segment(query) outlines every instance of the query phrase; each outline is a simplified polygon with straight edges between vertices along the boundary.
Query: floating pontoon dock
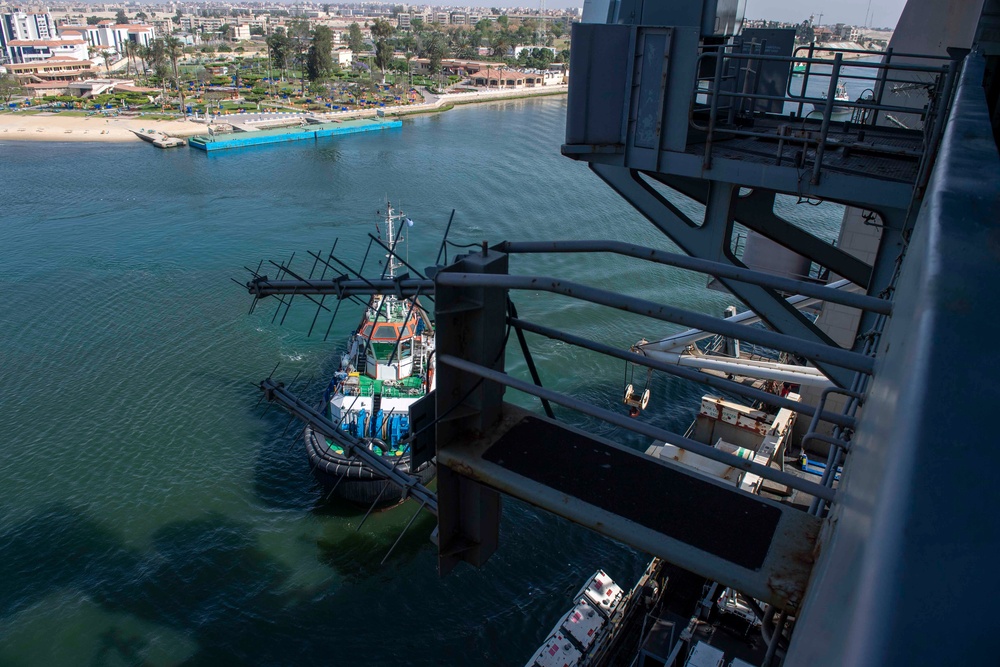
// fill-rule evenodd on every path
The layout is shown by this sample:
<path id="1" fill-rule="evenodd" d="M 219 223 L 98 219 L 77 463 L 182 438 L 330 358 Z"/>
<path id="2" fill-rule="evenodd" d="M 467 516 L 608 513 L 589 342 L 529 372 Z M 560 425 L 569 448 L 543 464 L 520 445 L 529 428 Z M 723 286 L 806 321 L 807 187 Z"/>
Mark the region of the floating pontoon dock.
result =
<path id="1" fill-rule="evenodd" d="M 338 135 L 382 130 L 401 127 L 402 121 L 376 118 L 304 125 L 300 127 L 243 132 L 236 132 L 213 136 L 201 135 L 189 138 L 189 143 L 191 147 L 206 151 L 212 151 L 287 142 L 309 140 Z"/>

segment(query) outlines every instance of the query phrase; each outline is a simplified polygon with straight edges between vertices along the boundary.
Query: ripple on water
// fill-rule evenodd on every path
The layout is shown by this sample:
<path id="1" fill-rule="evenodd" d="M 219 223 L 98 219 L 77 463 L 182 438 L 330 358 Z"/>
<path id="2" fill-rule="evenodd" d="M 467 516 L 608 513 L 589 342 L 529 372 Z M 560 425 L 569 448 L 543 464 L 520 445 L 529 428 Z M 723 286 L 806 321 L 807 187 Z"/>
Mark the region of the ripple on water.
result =
<path id="1" fill-rule="evenodd" d="M 319 316 L 313 337 L 306 336 L 316 308 L 299 298 L 284 321 L 266 300 L 249 316 L 243 266 L 328 250 L 338 237 L 337 253 L 358 264 L 365 255 L 375 212 L 389 196 L 415 221 L 407 247 L 417 268 L 432 263 L 452 208 L 457 209 L 449 238 L 458 243 L 555 238 L 609 238 L 671 246 L 581 164 L 560 157 L 566 99 L 507 101 L 406 120 L 402 131 L 206 156 L 193 151 L 157 152 L 141 146 L 5 144 L 0 169 L 6 208 L 0 230 L 0 282 L 4 289 L 0 427 L 4 445 L 0 461 L 0 664 L 223 663 L 296 664 L 337 659 L 348 664 L 467 665 L 470 655 L 487 664 L 514 664 L 530 655 L 586 576 L 600 566 L 621 582 L 631 582 L 645 564 L 643 555 L 518 502 L 505 500 L 502 547 L 480 571 L 462 567 L 439 581 L 428 519 L 421 519 L 384 566 L 382 559 L 413 512 L 412 506 L 374 514 L 360 529 L 362 510 L 324 507 L 296 435 L 276 409 L 261 416 L 257 383 L 271 372 L 319 391 L 361 309 L 345 305 L 326 337 L 328 315 Z M 650 298 L 668 296 L 695 310 L 719 312 L 727 299 L 705 290 L 703 278 L 606 255 L 513 258 L 514 270 L 537 272 Z M 663 323 L 528 291 L 513 294 L 521 316 L 618 346 L 675 330 Z M 614 410 L 618 408 L 624 367 L 562 344 L 530 337 L 544 383 Z M 683 429 L 699 393 L 669 378 L 654 379 L 655 424 Z M 563 413 L 576 424 L 641 449 L 643 439 Z M 508 357 L 512 373 L 526 374 L 516 345 Z M 834 213 L 816 210 L 825 226 Z M 60 183 L 58 198 L 43 184 Z"/>

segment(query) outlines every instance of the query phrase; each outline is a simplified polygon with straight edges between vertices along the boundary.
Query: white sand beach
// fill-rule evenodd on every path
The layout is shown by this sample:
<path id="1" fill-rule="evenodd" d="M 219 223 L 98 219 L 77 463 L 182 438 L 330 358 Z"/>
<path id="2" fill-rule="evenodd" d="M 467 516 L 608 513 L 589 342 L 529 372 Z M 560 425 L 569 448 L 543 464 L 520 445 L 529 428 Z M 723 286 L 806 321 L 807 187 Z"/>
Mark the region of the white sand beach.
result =
<path id="1" fill-rule="evenodd" d="M 0 114 L 0 140 L 35 141 L 70 141 L 127 142 L 141 141 L 131 130 L 151 129 L 174 136 L 185 137 L 207 133 L 205 124 L 182 120 L 153 120 L 142 117 L 114 118 L 69 116 L 57 114 L 6 114 Z"/>
<path id="2" fill-rule="evenodd" d="M 16 113 L 0 113 L 0 140 L 23 141 L 126 142 L 141 141 L 131 130 L 153 130 L 172 136 L 184 138 L 208 133 L 205 123 L 186 120 L 155 120 L 145 117 L 68 116 L 58 113 L 43 113 L 34 114 Z M 386 115 L 424 113 L 452 106 L 537 96 L 567 94 L 567 85 L 555 85 L 542 88 L 507 90 L 485 90 L 437 95 L 423 92 L 425 103 L 384 109 Z M 338 120 L 343 119 L 371 117 L 376 116 L 376 109 L 371 108 L 330 114 L 317 114 L 321 117 Z M 224 124 L 226 120 L 224 116 L 217 119 Z"/>

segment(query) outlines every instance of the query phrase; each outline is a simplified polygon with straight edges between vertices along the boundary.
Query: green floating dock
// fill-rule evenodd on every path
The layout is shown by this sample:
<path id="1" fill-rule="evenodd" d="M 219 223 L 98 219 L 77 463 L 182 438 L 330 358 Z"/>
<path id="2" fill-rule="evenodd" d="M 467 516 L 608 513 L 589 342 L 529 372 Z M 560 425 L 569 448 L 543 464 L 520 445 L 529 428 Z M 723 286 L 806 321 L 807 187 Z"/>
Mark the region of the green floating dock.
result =
<path id="1" fill-rule="evenodd" d="M 382 130 L 401 127 L 403 121 L 382 119 L 362 119 L 309 125 L 291 128 L 281 128 L 248 132 L 238 132 L 212 136 L 202 135 L 191 137 L 188 141 L 190 146 L 207 152 L 252 146 L 318 139 L 324 137 Z"/>

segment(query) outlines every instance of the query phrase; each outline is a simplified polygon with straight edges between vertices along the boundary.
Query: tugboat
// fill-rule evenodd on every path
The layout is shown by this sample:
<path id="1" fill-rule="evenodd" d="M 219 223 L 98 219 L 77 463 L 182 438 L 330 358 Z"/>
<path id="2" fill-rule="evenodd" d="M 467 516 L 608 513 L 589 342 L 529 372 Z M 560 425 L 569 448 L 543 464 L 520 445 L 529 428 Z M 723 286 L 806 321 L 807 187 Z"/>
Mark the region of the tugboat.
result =
<path id="1" fill-rule="evenodd" d="M 831 120 L 837 122 L 845 120 L 849 120 L 852 113 L 852 107 L 847 105 L 851 101 L 850 96 L 846 86 L 843 82 L 838 82 L 835 93 L 831 113 Z M 822 102 L 813 103 L 813 112 L 822 114 L 825 110 L 826 100 Z"/>
<path id="2" fill-rule="evenodd" d="M 408 439 L 411 434 L 409 407 L 434 388 L 434 323 L 416 297 L 398 297 L 392 294 L 376 294 L 371 297 L 358 327 L 350 337 L 339 368 L 322 396 L 325 415 L 342 430 L 361 439 L 370 451 L 390 462 L 396 469 L 416 475 L 423 484 L 433 479 L 436 469 L 433 463 L 426 463 L 412 471 Z M 316 477 L 335 496 L 354 503 L 377 506 L 392 505 L 402 500 L 402 490 L 373 469 L 346 454 L 343 448 L 307 427 L 304 433 L 306 450 Z M 386 234 L 376 223 L 376 229 L 389 251 L 386 257 L 386 276 L 393 279 L 401 265 L 396 252 L 403 225 L 413 225 L 401 211 L 395 211 L 387 201 L 385 211 L 378 212 Z"/>

